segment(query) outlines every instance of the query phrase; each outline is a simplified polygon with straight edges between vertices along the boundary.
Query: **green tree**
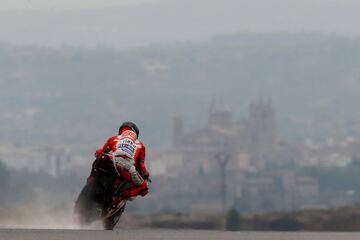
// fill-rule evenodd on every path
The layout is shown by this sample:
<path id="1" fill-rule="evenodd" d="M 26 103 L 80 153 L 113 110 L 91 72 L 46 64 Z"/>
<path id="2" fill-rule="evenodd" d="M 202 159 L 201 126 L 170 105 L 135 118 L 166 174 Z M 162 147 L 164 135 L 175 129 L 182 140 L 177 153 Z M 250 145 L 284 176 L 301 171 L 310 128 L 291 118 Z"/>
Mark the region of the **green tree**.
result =
<path id="1" fill-rule="evenodd" d="M 240 229 L 240 216 L 238 212 L 235 208 L 231 208 L 227 213 L 226 218 L 226 225 L 225 227 L 227 231 L 239 231 Z"/>
<path id="2" fill-rule="evenodd" d="M 10 175 L 7 168 L 4 163 L 0 160 L 0 203 L 2 203 L 6 200 L 9 188 L 9 179 Z"/>

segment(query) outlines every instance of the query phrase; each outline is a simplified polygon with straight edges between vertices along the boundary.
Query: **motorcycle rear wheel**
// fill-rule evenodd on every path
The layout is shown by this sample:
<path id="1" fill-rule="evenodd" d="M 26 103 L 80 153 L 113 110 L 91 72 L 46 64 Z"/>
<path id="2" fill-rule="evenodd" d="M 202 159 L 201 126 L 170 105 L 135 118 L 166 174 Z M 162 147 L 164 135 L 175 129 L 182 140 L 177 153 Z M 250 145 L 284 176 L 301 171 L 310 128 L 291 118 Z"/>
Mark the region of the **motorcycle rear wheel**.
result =
<path id="1" fill-rule="evenodd" d="M 103 213 L 103 205 L 99 200 L 99 186 L 98 187 L 94 180 L 94 182 L 86 184 L 80 193 L 75 203 L 74 212 L 81 226 L 85 226 L 90 224 L 95 221 L 101 219 L 101 217 Z"/>

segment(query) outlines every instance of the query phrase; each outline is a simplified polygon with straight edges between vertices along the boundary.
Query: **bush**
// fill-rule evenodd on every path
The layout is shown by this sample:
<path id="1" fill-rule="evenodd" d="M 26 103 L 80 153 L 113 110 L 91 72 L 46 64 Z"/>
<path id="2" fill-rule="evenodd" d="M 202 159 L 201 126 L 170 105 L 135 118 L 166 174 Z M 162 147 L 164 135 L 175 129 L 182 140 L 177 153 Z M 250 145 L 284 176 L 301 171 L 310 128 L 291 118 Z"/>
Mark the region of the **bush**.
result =
<path id="1" fill-rule="evenodd" d="M 239 231 L 240 229 L 240 217 L 238 212 L 235 208 L 231 208 L 227 213 L 226 218 L 226 225 L 225 227 L 227 231 Z"/>
<path id="2" fill-rule="evenodd" d="M 2 203 L 6 200 L 7 194 L 9 190 L 9 179 L 10 175 L 4 163 L 0 160 L 0 203 Z"/>

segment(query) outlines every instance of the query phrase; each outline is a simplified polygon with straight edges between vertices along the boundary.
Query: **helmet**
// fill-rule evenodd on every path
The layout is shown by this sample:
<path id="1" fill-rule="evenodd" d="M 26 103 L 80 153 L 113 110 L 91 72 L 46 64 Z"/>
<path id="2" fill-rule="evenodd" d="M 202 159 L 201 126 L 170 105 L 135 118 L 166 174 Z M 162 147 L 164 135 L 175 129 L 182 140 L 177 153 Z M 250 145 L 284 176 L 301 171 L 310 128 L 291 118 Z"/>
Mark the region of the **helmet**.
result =
<path id="1" fill-rule="evenodd" d="M 128 127 L 133 131 L 136 133 L 137 137 L 139 137 L 139 129 L 135 123 L 128 121 L 127 122 L 123 122 L 119 128 L 119 136 L 121 133 L 122 128 L 127 127 Z"/>

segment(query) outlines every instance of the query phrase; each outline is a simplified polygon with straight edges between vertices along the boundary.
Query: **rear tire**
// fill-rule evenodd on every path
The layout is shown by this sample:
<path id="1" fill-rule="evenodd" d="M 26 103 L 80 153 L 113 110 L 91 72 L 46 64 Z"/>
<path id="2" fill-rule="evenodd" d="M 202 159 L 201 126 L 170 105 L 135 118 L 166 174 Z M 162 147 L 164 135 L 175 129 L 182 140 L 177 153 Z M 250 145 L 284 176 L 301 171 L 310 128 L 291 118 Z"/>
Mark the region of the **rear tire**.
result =
<path id="1" fill-rule="evenodd" d="M 88 225 L 97 220 L 101 219 L 103 212 L 103 204 L 101 204 L 101 198 L 100 200 L 101 194 L 100 187 L 94 182 L 89 183 L 84 187 L 80 193 L 78 198 L 75 204 L 74 212 L 81 226 Z"/>

